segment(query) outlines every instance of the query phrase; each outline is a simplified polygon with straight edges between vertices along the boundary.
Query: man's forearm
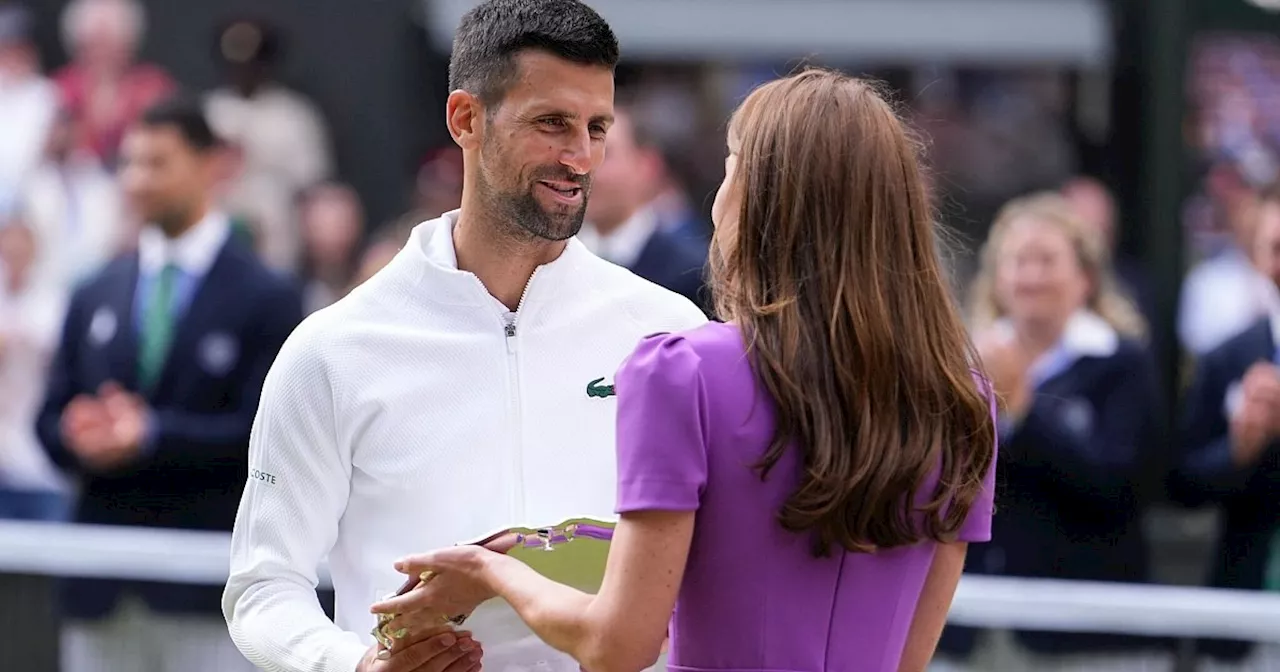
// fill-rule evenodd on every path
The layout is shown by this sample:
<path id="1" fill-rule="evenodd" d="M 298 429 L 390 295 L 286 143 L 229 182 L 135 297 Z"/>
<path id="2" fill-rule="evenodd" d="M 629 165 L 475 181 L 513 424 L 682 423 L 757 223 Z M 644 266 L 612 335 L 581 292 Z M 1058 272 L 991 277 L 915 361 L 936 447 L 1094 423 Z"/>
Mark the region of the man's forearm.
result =
<path id="1" fill-rule="evenodd" d="M 234 575 L 224 595 L 224 610 L 232 639 L 247 659 L 260 669 L 269 672 L 354 672 L 368 648 L 355 633 L 341 631 L 324 613 L 313 590 L 283 581 L 261 581 L 240 590 Z"/>

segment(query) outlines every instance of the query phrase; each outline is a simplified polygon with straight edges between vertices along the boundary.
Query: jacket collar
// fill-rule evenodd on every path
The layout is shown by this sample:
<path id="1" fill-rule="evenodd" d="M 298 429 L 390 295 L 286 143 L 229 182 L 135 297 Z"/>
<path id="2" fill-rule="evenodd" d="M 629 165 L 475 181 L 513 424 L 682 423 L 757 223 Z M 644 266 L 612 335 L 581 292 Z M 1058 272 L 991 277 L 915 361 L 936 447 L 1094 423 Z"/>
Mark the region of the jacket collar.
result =
<path id="1" fill-rule="evenodd" d="M 1079 310 L 1069 319 L 1057 344 L 1034 361 L 1027 373 L 1033 387 L 1037 388 L 1066 371 L 1082 358 L 1105 358 L 1114 355 L 1119 348 L 1120 338 L 1118 332 L 1107 322 L 1093 311 Z M 1014 335 L 1012 322 L 1004 318 L 997 323 L 997 328 L 1011 339 Z"/>
<path id="2" fill-rule="evenodd" d="M 177 238 L 169 239 L 156 226 L 148 226 L 139 235 L 138 248 L 141 272 L 146 275 L 157 273 L 167 264 L 173 264 L 187 274 L 198 277 L 203 276 L 210 270 L 230 235 L 230 225 L 225 215 L 214 210 Z"/>
<path id="3" fill-rule="evenodd" d="M 505 307 L 493 297 L 473 273 L 458 269 L 453 233 L 460 210 L 453 210 L 436 219 L 421 223 L 414 228 L 406 245 L 396 257 L 400 265 L 410 270 L 409 276 L 412 283 L 429 300 L 450 305 L 495 307 L 502 312 L 507 312 Z M 536 307 L 545 297 L 558 295 L 556 287 L 561 287 L 575 277 L 584 257 L 591 255 L 577 238 L 571 238 L 558 258 L 537 268 L 528 288 L 521 309 L 522 313 Z"/>

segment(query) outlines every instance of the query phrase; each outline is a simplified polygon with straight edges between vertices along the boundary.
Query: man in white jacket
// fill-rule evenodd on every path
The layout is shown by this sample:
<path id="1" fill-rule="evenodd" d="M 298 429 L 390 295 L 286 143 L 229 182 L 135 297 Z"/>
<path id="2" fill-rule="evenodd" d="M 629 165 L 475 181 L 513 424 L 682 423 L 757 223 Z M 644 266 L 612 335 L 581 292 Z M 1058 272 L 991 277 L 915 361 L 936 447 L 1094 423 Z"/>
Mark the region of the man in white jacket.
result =
<path id="1" fill-rule="evenodd" d="M 612 514 L 615 484 L 613 372 L 644 335 L 693 327 L 706 320 L 693 303 L 590 254 L 577 239 L 594 170 L 603 159 L 605 135 L 612 120 L 617 42 L 607 23 L 578 0 L 488 0 L 465 15 L 455 36 L 446 124 L 466 157 L 462 209 L 418 226 L 390 265 L 341 301 L 309 317 L 286 342 L 267 379 L 250 444 L 250 476 L 234 530 L 231 571 L 222 606 L 233 638 L 246 657 L 265 670 L 287 672 L 469 672 L 482 664 L 489 671 L 578 672 L 576 662 L 539 642 L 506 605 L 490 600 L 473 612 L 465 626 L 473 635 L 412 632 L 387 655 L 367 635 L 376 623 L 368 608 L 402 582 L 392 563 L 402 555 L 470 539 L 508 525 Z M 327 556 L 336 595 L 336 624 L 326 617 L 316 597 L 317 568 Z"/>

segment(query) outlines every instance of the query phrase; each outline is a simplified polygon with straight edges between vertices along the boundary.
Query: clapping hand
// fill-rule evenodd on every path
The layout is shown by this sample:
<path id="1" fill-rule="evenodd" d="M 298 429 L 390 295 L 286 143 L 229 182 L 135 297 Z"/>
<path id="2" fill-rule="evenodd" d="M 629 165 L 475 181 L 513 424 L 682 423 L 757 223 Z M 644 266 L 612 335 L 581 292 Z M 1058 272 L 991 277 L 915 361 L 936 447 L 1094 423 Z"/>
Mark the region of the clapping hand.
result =
<path id="1" fill-rule="evenodd" d="M 1255 463 L 1270 442 L 1280 437 L 1280 368 L 1268 362 L 1258 362 L 1249 369 L 1243 380 L 1242 401 L 1230 419 L 1230 429 L 1232 456 L 1238 466 L 1248 466 Z"/>
<path id="2" fill-rule="evenodd" d="M 61 422 L 61 433 L 68 448 L 90 469 L 104 471 L 116 468 L 136 458 L 145 436 L 148 411 L 145 403 L 138 395 L 127 392 L 116 383 L 106 383 L 100 388 L 97 396 L 81 395 L 74 398 L 63 411 Z"/>
<path id="3" fill-rule="evenodd" d="M 1017 339 L 993 331 L 989 331 L 976 339 L 976 346 L 986 373 L 990 378 L 997 394 L 1004 402 L 1006 413 L 1014 417 L 1020 417 L 1026 410 L 1032 399 L 1027 373 L 1030 368 L 1033 358 L 1024 346 L 1018 343 Z"/>

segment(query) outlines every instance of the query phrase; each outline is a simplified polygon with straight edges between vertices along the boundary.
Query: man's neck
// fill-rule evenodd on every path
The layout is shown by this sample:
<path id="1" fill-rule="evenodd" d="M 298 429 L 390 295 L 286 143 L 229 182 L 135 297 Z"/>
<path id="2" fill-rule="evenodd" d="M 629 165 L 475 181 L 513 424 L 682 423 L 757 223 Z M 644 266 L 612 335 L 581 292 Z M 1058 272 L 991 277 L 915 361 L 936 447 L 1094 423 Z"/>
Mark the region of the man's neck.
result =
<path id="1" fill-rule="evenodd" d="M 209 214 L 209 207 L 206 205 L 192 211 L 192 213 L 182 220 L 170 222 L 163 224 L 157 223 L 157 227 L 164 235 L 167 239 L 177 239 L 191 230 Z"/>
<path id="2" fill-rule="evenodd" d="M 453 229 L 453 238 L 458 269 L 475 274 L 491 295 L 512 311 L 517 310 L 529 280 L 536 268 L 557 259 L 567 245 L 567 241 L 520 240 L 508 233 L 507 228 L 488 215 L 473 208 L 469 210 L 464 206 Z"/>
<path id="3" fill-rule="evenodd" d="M 15 271 L 11 270 L 5 279 L 5 288 L 7 293 L 14 296 L 21 294 L 27 287 L 28 283 L 27 273 L 24 271 Z"/>

